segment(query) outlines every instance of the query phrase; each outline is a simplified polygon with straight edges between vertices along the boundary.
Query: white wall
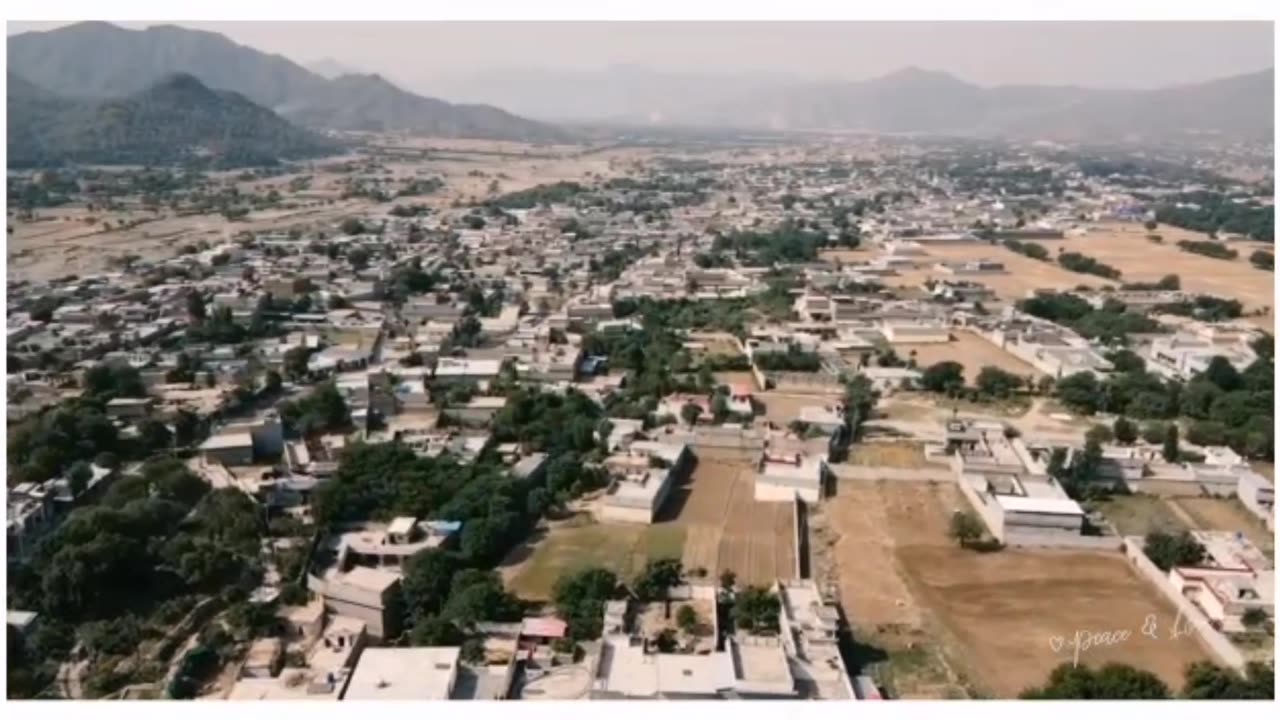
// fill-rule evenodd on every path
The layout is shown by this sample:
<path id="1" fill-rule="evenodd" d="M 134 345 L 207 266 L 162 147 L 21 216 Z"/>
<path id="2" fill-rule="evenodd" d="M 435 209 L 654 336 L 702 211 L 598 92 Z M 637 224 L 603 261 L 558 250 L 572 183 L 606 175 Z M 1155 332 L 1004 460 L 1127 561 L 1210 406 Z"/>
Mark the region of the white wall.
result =
<path id="1" fill-rule="evenodd" d="M 597 509 L 597 517 L 602 521 L 648 524 L 653 523 L 653 512 L 646 508 L 627 507 L 600 502 Z"/>

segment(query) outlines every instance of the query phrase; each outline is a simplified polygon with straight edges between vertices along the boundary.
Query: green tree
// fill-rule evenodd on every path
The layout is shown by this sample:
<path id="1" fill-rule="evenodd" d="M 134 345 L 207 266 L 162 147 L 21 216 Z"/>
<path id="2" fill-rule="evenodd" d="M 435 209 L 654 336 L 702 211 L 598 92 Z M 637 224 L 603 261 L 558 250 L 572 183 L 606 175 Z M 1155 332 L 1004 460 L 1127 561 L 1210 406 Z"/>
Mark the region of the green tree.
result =
<path id="1" fill-rule="evenodd" d="M 1169 689 L 1155 674 L 1125 665 L 1114 663 L 1109 663 L 1096 670 L 1087 666 L 1075 666 L 1070 663 L 1063 663 L 1053 670 L 1046 685 L 1024 691 L 1019 697 L 1023 699 L 1055 699 L 1059 700 L 1078 699 L 1166 699 L 1172 696 Z"/>
<path id="2" fill-rule="evenodd" d="M 1151 531 L 1144 539 L 1144 553 L 1152 563 L 1162 570 L 1167 572 L 1174 567 L 1195 565 L 1201 562 L 1206 555 L 1206 550 L 1188 531 L 1172 534 L 1161 531 Z"/>
<path id="3" fill-rule="evenodd" d="M 1117 418 L 1113 425 L 1113 434 L 1116 441 L 1124 445 L 1130 445 L 1137 441 L 1138 435 L 1138 428 L 1133 422 L 1121 416 Z"/>
<path id="4" fill-rule="evenodd" d="M 676 621 L 681 630 L 690 635 L 696 634 L 700 624 L 700 620 L 696 609 L 690 605 L 682 605 L 676 613 Z"/>
<path id="5" fill-rule="evenodd" d="M 1178 425 L 1175 423 L 1169 423 L 1165 430 L 1164 437 L 1162 443 L 1162 455 L 1166 462 L 1177 462 L 1180 456 L 1179 445 L 1179 436 Z"/>
<path id="6" fill-rule="evenodd" d="M 997 398 L 1007 398 L 1014 394 L 1023 383 L 1023 378 L 1015 374 L 1010 373 L 993 366 L 984 366 L 980 371 L 976 379 L 976 385 L 983 394 Z"/>
<path id="7" fill-rule="evenodd" d="M 979 540 L 983 533 L 983 526 L 976 516 L 969 512 L 955 511 L 951 518 L 949 528 L 949 536 L 958 542 L 961 547 L 967 547 L 969 543 Z"/>
<path id="8" fill-rule="evenodd" d="M 702 414 L 702 409 L 699 405 L 692 403 L 687 403 L 681 407 L 680 413 L 682 419 L 687 425 L 694 426 Z"/>
<path id="9" fill-rule="evenodd" d="M 573 574 L 561 576 L 554 587 L 553 598 L 559 616 L 567 622 L 571 639 L 579 641 L 598 638 L 602 631 L 604 604 L 615 597 L 618 586 L 618 579 L 611 571 L 598 567 L 584 569 Z"/>
<path id="10" fill-rule="evenodd" d="M 401 588 L 405 610 L 409 620 L 437 614 L 443 606 L 448 597 L 455 574 L 459 571 L 460 565 L 455 555 L 443 551 L 431 549 L 416 553 L 405 562 L 401 582 Z"/>
<path id="11" fill-rule="evenodd" d="M 922 374 L 920 382 L 922 388 L 931 392 L 950 393 L 963 388 L 965 383 L 964 376 L 964 368 L 962 364 L 952 361 L 943 361 L 926 368 Z"/>

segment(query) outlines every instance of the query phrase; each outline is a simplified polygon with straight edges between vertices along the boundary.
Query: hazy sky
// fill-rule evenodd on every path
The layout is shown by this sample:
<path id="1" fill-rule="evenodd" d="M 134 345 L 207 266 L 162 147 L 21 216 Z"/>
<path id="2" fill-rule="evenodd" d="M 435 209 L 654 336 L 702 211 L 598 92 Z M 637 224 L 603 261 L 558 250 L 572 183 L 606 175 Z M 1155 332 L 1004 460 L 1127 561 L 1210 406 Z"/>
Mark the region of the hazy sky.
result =
<path id="1" fill-rule="evenodd" d="M 770 23 L 548 22 L 528 23 L 370 22 L 253 22 L 184 22 L 176 24 L 223 33 L 239 43 L 282 54 L 303 64 L 328 57 L 359 70 L 379 72 L 413 87 L 435 75 L 514 67 L 596 69 L 613 64 L 633 64 L 664 70 L 710 72 L 773 71 L 820 79 L 865 79 L 909 65 L 947 71 L 978 84 L 1030 83 L 1142 88 L 1205 80 L 1274 65 L 1274 37 L 1271 23 L 1187 22 L 978 22 L 922 23 L 894 22 Z M 7 34 L 53 27 L 64 23 L 8 22 Z M 119 23 L 133 28 L 154 23 Z"/>

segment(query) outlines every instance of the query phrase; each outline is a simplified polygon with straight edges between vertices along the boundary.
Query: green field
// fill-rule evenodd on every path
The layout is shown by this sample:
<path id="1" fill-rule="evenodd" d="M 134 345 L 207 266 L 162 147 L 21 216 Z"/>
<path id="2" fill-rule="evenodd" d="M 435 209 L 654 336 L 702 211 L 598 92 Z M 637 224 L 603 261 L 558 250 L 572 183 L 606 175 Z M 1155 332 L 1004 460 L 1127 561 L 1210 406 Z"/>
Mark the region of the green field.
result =
<path id="1" fill-rule="evenodd" d="M 1166 503 L 1164 499 L 1155 496 L 1135 494 L 1136 495 L 1117 495 L 1105 500 L 1085 503 L 1089 510 L 1101 512 L 1107 519 L 1113 523 L 1120 534 L 1142 536 L 1156 530 L 1175 533 L 1190 529 Z"/>
<path id="2" fill-rule="evenodd" d="M 510 589 L 523 598 L 534 600 L 550 599 L 557 579 L 563 575 L 586 567 L 599 566 L 612 570 L 621 578 L 631 578 L 640 571 L 648 560 L 668 557 L 681 558 L 686 533 L 683 527 L 670 523 L 646 526 L 617 524 L 604 525 L 587 520 L 582 524 L 556 526 L 537 546 L 510 583 Z"/>

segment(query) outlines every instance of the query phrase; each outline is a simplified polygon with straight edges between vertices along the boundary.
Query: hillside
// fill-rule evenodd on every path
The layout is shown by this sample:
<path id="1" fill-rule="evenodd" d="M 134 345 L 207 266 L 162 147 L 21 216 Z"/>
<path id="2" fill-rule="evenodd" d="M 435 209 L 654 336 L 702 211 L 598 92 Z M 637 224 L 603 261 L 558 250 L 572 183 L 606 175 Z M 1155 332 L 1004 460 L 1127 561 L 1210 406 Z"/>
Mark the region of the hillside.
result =
<path id="1" fill-rule="evenodd" d="M 408 93 L 375 76 L 345 76 L 331 81 L 281 56 L 269 54 L 233 42 L 223 35 L 168 25 L 133 31 L 102 22 L 87 22 L 43 32 L 22 33 L 9 38 L 8 55 L 9 69 L 57 95 L 73 98 L 109 98 L 135 94 L 173 73 L 187 73 L 212 88 L 233 91 L 298 123 L 335 130 L 389 129 L 439 133 L 445 136 L 511 140 L 564 140 L 563 131 L 485 106 L 458 105 Z M 371 107 L 351 107 L 372 100 Z"/>
<path id="2" fill-rule="evenodd" d="M 195 157 L 210 157 L 225 165 L 266 164 L 280 159 L 314 156 L 337 151 L 336 143 L 294 126 L 237 93 L 213 91 L 191 75 L 175 74 L 144 90 L 124 98 L 101 100 L 71 100 L 60 98 L 10 73 L 8 99 L 9 121 L 7 142 L 10 167 L 17 167 L 68 162 L 115 164 L 157 164 L 178 162 Z"/>

